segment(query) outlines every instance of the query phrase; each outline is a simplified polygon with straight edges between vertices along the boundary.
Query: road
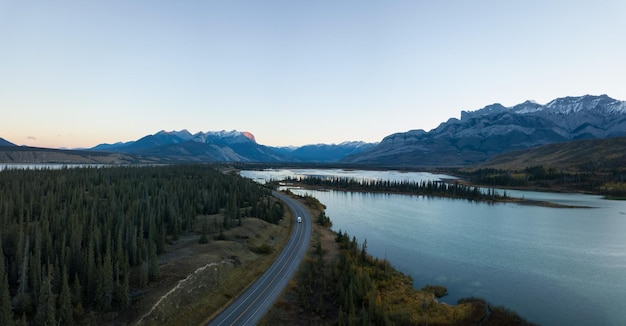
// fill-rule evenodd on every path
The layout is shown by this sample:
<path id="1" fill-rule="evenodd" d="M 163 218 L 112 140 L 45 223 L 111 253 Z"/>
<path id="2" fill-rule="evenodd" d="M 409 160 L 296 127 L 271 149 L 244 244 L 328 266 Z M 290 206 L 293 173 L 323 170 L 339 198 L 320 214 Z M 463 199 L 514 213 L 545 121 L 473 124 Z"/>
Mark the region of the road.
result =
<path id="1" fill-rule="evenodd" d="M 243 293 L 211 321 L 207 325 L 213 326 L 218 325 L 254 325 L 259 321 L 274 303 L 296 271 L 306 252 L 311 236 L 311 219 L 305 207 L 296 200 L 274 191 L 273 195 L 283 201 L 293 213 L 294 223 L 293 231 L 286 245 L 271 266 Z M 301 223 L 296 222 L 297 215 L 303 218 Z"/>

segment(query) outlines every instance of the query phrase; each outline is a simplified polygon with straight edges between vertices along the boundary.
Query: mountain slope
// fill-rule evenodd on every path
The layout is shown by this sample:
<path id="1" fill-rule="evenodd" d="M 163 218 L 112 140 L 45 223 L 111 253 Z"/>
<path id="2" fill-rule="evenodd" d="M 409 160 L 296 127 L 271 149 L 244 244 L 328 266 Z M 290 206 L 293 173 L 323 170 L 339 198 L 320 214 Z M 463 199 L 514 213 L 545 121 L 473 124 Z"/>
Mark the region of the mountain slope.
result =
<path id="1" fill-rule="evenodd" d="M 336 162 L 347 155 L 359 152 L 375 145 L 359 142 L 347 142 L 336 145 L 309 145 L 295 148 L 287 147 L 273 147 L 262 145 L 257 143 L 253 134 L 248 132 L 230 131 L 211 131 L 192 134 L 186 130 L 178 131 L 162 131 L 155 134 L 145 136 L 136 141 L 111 144 L 102 144 L 95 146 L 90 150 L 137 154 L 167 158 L 168 161 L 187 162 Z"/>
<path id="2" fill-rule="evenodd" d="M 269 162 L 290 161 L 289 157 L 275 151 L 269 147 L 256 143 L 254 136 L 248 132 L 231 131 L 203 132 L 192 134 L 186 130 L 176 131 L 161 131 L 155 134 L 145 136 L 135 141 L 112 144 L 101 144 L 90 149 L 95 150 L 146 155 L 165 158 L 170 161 L 181 162 Z"/>
<path id="3" fill-rule="evenodd" d="M 291 156 L 295 161 L 308 162 L 336 162 L 349 155 L 355 154 L 374 147 L 377 144 L 353 141 L 354 142 L 345 142 L 338 144 L 318 144 L 306 145 L 294 148 L 273 148 L 278 152 Z"/>
<path id="4" fill-rule="evenodd" d="M 80 150 L 69 150 L 42 148 L 22 146 L 2 146 L 0 149 L 0 162 L 5 163 L 47 163 L 70 164 L 134 164 L 157 163 L 168 163 L 167 161 L 154 157 L 121 153 L 116 153 Z"/>
<path id="5" fill-rule="evenodd" d="M 554 143 L 524 150 L 513 151 L 498 155 L 475 167 L 478 168 L 494 168 L 499 169 L 522 170 L 529 167 L 538 166 L 561 168 L 565 169 L 572 168 L 580 169 L 607 170 L 626 167 L 626 137 L 614 137 L 616 138 L 578 140 L 562 143 Z"/>
<path id="6" fill-rule="evenodd" d="M 384 138 L 378 146 L 364 152 L 346 157 L 342 162 L 367 164 L 423 166 L 451 166 L 470 165 L 484 161 L 493 156 L 507 151 L 578 139 L 606 138 L 626 135 L 626 103 L 611 98 L 606 95 L 594 96 L 587 95 L 579 97 L 568 97 L 556 99 L 544 105 L 529 101 L 507 108 L 497 103 L 473 112 L 461 112 L 461 120 L 453 118 L 428 132 L 417 130 L 393 134 Z"/>
<path id="7" fill-rule="evenodd" d="M 16 145 L 2 138 L 0 138 L 0 146 L 16 146 Z"/>
<path id="8" fill-rule="evenodd" d="M 138 152 L 147 149 L 172 144 L 182 143 L 190 139 L 192 136 L 187 130 L 168 132 L 163 130 L 153 135 L 148 135 L 143 137 L 136 141 L 132 141 L 123 143 L 119 142 L 114 144 L 100 144 L 90 149 L 95 150 L 103 150 L 115 152 L 129 152 L 127 153 Z"/>

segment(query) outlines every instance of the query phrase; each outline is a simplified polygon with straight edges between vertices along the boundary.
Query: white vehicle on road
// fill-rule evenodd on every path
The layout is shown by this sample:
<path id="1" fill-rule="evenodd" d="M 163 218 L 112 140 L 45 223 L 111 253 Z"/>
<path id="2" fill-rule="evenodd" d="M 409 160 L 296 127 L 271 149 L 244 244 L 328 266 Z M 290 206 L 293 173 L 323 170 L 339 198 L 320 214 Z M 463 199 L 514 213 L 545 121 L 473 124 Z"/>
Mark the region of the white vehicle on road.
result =
<path id="1" fill-rule="evenodd" d="M 302 223 L 302 219 L 299 215 L 297 218 L 297 222 L 300 223 Z"/>

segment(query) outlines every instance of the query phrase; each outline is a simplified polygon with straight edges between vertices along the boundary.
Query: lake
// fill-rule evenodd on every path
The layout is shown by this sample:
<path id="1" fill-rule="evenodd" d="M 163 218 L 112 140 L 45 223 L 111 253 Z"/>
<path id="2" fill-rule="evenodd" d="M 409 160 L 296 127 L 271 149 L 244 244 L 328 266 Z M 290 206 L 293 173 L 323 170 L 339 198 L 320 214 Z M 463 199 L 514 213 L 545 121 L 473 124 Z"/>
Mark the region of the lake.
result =
<path id="1" fill-rule="evenodd" d="M 492 204 L 471 202 L 463 199 L 431 198 L 420 196 L 292 189 L 293 193 L 313 195 L 327 207 L 326 212 L 333 222 L 334 231 L 345 230 L 361 242 L 367 238 L 368 250 L 374 256 L 388 259 L 397 269 L 413 277 L 415 287 L 420 288 L 427 284 L 441 284 L 447 287 L 450 294 L 440 300 L 454 305 L 460 297 L 481 297 L 495 305 L 505 306 L 530 321 L 544 325 L 626 325 L 626 206 L 626 202 L 604 200 L 599 196 L 519 191 L 506 191 L 511 196 L 551 201 L 563 204 L 595 207 L 588 209 L 551 208 L 504 203 Z M 447 179 L 451 176 L 423 173 L 403 173 L 395 171 L 289 170 L 271 170 L 267 171 L 242 171 L 242 175 L 263 182 L 291 175 L 332 175 L 412 181 Z"/>

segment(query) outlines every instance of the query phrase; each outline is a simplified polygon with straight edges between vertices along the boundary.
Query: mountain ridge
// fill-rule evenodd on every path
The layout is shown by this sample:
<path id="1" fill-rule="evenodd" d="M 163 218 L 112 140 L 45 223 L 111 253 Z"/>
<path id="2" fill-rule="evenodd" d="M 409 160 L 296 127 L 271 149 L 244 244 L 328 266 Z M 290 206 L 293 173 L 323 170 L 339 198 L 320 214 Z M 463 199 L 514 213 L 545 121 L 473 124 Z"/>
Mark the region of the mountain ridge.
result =
<path id="1" fill-rule="evenodd" d="M 526 149 L 507 152 L 497 155 L 482 163 L 474 167 L 477 168 L 491 168 L 509 170 L 521 170 L 535 166 L 543 166 L 563 169 L 590 170 L 610 170 L 618 168 L 623 168 L 626 161 L 626 137 L 611 137 L 613 138 L 575 140 L 562 143 L 554 143 Z"/>
<path id="2" fill-rule="evenodd" d="M 344 158 L 341 162 L 348 163 L 411 166 L 461 166 L 479 163 L 495 155 L 511 150 L 524 149 L 547 144 L 582 139 L 606 138 L 626 135 L 626 102 L 613 99 L 604 94 L 597 96 L 592 95 L 558 98 L 543 105 L 529 100 L 508 108 L 496 103 L 475 111 L 461 111 L 461 119 L 452 118 L 428 132 L 420 129 L 397 133 L 385 137 L 376 147 Z"/>
<path id="3" fill-rule="evenodd" d="M 162 130 L 154 134 L 144 136 L 135 141 L 123 142 L 112 144 L 100 144 L 91 148 L 90 150 L 104 151 L 166 157 L 172 160 L 194 162 L 203 162 L 207 161 L 228 162 L 336 162 L 347 155 L 356 153 L 374 146 L 373 144 L 357 141 L 348 141 L 337 144 L 324 144 L 306 145 L 298 147 L 275 147 L 258 144 L 253 133 L 246 131 L 229 130 L 198 132 L 192 135 L 187 129 L 168 131 Z"/>
<path id="4" fill-rule="evenodd" d="M 3 138 L 0 138 L 0 146 L 17 146 L 17 145 L 8 141 Z"/>
<path id="5" fill-rule="evenodd" d="M 87 150 L 148 156 L 168 162 L 298 162 L 337 163 L 409 167 L 430 166 L 465 166 L 483 162 L 494 156 L 508 151 L 525 149 L 548 144 L 583 139 L 599 139 L 626 136 L 626 102 L 614 99 L 605 94 L 561 97 L 544 104 L 528 100 L 510 107 L 495 103 L 474 111 L 461 111 L 461 119 L 451 118 L 429 131 L 418 129 L 395 133 L 384 137 L 380 143 L 368 143 L 357 141 L 349 141 L 338 144 L 313 144 L 296 147 L 275 147 L 258 144 L 253 134 L 247 131 L 227 130 L 190 133 L 187 129 L 167 131 L 162 130 L 154 134 L 144 136 L 134 141 L 100 144 Z M 7 141 L 7 146 L 15 145 Z"/>

